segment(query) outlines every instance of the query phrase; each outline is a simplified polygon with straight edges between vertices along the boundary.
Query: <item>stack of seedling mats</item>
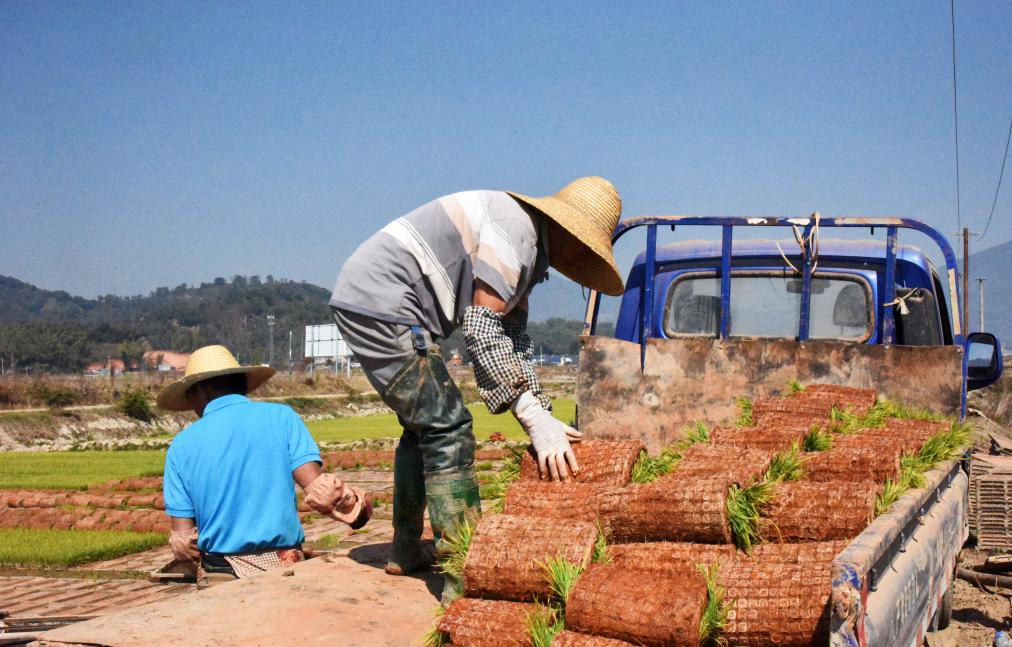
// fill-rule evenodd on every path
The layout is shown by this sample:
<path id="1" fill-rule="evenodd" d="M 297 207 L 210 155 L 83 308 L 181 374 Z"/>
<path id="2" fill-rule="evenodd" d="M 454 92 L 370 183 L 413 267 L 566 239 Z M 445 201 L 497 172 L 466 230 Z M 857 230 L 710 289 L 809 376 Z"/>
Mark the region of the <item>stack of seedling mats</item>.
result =
<path id="1" fill-rule="evenodd" d="M 502 513 L 489 515 L 462 530 L 444 567 L 463 576 L 465 597 L 449 605 L 426 640 L 430 645 L 599 647 L 727 644 L 751 647 L 825 644 L 828 640 L 831 560 L 857 535 L 908 488 L 921 486 L 923 471 L 958 452 L 968 439 L 965 427 L 888 402 L 878 402 L 872 390 L 793 383 L 788 396 L 741 402 L 742 414 L 733 426 L 687 429 L 684 440 L 652 457 L 638 441 L 586 441 L 574 446 L 582 472 L 564 483 L 540 481 L 534 461 L 526 453 L 505 496 Z"/>

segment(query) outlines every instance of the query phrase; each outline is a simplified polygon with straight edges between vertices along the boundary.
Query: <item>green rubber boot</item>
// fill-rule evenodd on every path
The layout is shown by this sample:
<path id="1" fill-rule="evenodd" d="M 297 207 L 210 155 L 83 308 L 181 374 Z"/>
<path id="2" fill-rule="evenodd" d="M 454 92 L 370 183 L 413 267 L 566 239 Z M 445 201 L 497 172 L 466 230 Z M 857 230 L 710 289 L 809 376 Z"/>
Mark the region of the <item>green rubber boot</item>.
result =
<path id="1" fill-rule="evenodd" d="M 465 556 L 470 543 L 471 534 L 481 514 L 479 489 L 473 466 L 462 468 L 452 468 L 425 475 L 426 498 L 428 503 L 430 521 L 436 541 L 436 557 L 442 561 L 455 554 Z M 457 568 L 444 569 L 444 587 L 440 603 L 445 607 L 463 594 L 462 567 L 463 560 L 456 560 Z"/>
<path id="2" fill-rule="evenodd" d="M 392 552 L 384 571 L 392 575 L 407 575 L 428 568 L 434 559 L 421 546 L 420 540 L 423 529 L 426 498 L 422 455 L 418 447 L 415 435 L 410 432 L 405 432 L 395 452 L 393 507 L 393 524 L 394 532 Z"/>

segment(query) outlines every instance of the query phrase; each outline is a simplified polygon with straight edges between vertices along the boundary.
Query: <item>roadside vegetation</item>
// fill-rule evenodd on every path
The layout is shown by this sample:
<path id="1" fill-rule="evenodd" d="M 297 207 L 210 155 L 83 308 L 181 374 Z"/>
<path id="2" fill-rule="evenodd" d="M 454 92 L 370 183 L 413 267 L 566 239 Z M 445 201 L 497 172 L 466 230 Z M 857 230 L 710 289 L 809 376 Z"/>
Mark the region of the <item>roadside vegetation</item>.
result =
<path id="1" fill-rule="evenodd" d="M 140 533 L 124 531 L 78 530 L 61 530 L 14 528 L 0 530 L 0 564 L 11 566 L 36 567 L 64 567 L 115 558 L 165 545 L 167 535 L 159 533 Z"/>

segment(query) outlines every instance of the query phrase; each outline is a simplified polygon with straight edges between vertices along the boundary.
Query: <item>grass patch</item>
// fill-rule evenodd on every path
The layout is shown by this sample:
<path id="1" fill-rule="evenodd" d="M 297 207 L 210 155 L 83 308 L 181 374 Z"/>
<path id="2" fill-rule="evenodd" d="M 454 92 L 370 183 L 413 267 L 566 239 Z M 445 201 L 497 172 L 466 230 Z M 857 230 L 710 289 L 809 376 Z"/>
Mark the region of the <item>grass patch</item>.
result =
<path id="1" fill-rule="evenodd" d="M 476 522 L 465 516 L 458 525 L 449 532 L 443 535 L 442 539 L 445 556 L 440 560 L 439 565 L 441 572 L 462 582 L 465 563 L 476 526 Z"/>
<path id="2" fill-rule="evenodd" d="M 633 467 L 631 479 L 633 483 L 642 484 L 650 483 L 673 471 L 681 459 L 681 455 L 674 448 L 665 448 L 658 457 L 651 457 L 646 450 L 642 450 L 639 457 Z"/>
<path id="3" fill-rule="evenodd" d="M 740 397 L 737 401 L 740 410 L 740 414 L 735 422 L 735 426 L 740 427 L 750 427 L 755 425 L 755 421 L 753 413 L 753 405 L 752 401 L 745 397 Z"/>
<path id="4" fill-rule="evenodd" d="M 7 565 L 52 567 L 57 566 L 73 566 L 85 563 L 115 558 L 165 545 L 167 535 L 159 533 L 140 533 L 124 531 L 97 531 L 13 528 L 0 530 L 0 563 Z"/>
<path id="5" fill-rule="evenodd" d="M 799 445 L 796 441 L 789 450 L 781 451 L 774 455 L 766 472 L 762 481 L 769 482 L 792 481 L 799 480 L 804 475 Z"/>
<path id="6" fill-rule="evenodd" d="M 763 540 L 760 531 L 761 509 L 771 501 L 775 490 L 775 482 L 760 481 L 749 485 L 743 488 L 734 483 L 727 492 L 726 506 L 729 522 L 735 544 L 746 553 L 750 553 L 753 546 Z"/>
<path id="7" fill-rule="evenodd" d="M 312 544 L 313 549 L 318 550 L 335 549 L 340 547 L 343 541 L 342 537 L 338 534 L 334 533 L 329 533 L 321 536 L 315 541 Z"/>
<path id="8" fill-rule="evenodd" d="M 825 432 L 818 426 L 811 428 L 802 441 L 802 450 L 805 452 L 813 452 L 826 451 L 830 449 L 832 445 L 832 439 L 829 433 Z"/>
<path id="9" fill-rule="evenodd" d="M 562 632 L 564 628 L 564 619 L 556 609 L 539 604 L 528 616 L 527 627 L 531 641 L 532 647 L 551 647 L 556 635 Z"/>
<path id="10" fill-rule="evenodd" d="M 165 450 L 131 450 L 127 451 L 16 452 L 0 452 L 0 489 L 83 489 L 89 486 L 109 481 L 134 477 L 162 475 L 165 461 Z"/>
<path id="11" fill-rule="evenodd" d="M 926 483 L 924 474 L 940 462 L 958 457 L 969 442 L 972 435 L 972 429 L 965 423 L 953 421 L 949 429 L 933 435 L 916 454 L 906 454 L 901 459 L 901 471 L 897 479 L 886 479 L 883 488 L 876 498 L 875 507 L 876 516 L 883 514 L 901 497 L 909 490 L 925 487 Z"/>
<path id="12" fill-rule="evenodd" d="M 337 418 L 324 420 L 310 421 L 306 424 L 317 442 L 349 442 L 364 439 L 399 438 L 403 432 L 395 414 L 386 413 L 366 416 Z M 509 441 L 520 442 L 528 442 L 529 438 L 512 415 L 492 415 L 484 404 L 473 404 L 468 407 L 474 419 L 474 436 L 480 441 L 486 440 L 494 433 L 502 433 Z M 575 419 L 575 400 L 559 398 L 553 402 L 553 415 L 567 424 Z"/>
<path id="13" fill-rule="evenodd" d="M 705 444 L 710 442 L 710 432 L 706 424 L 701 421 L 697 421 L 693 427 L 689 428 L 684 439 L 681 444 L 684 449 L 696 444 Z"/>
<path id="14" fill-rule="evenodd" d="M 788 383 L 788 391 L 790 395 L 792 395 L 803 392 L 804 388 L 801 384 L 796 378 L 792 378 Z"/>
<path id="15" fill-rule="evenodd" d="M 719 564 L 697 564 L 697 568 L 706 580 L 707 596 L 707 603 L 700 621 L 699 634 L 699 647 L 726 647 L 726 641 L 721 637 L 721 633 L 726 625 L 733 603 L 725 600 L 725 588 L 719 585 L 717 579 L 719 571 Z"/>

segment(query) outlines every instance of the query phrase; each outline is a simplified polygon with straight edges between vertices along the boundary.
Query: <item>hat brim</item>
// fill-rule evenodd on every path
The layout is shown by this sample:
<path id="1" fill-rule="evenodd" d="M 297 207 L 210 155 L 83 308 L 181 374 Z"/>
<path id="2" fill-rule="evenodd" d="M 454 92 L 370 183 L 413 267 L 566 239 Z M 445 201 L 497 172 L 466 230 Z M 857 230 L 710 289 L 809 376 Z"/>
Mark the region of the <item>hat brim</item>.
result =
<path id="1" fill-rule="evenodd" d="M 551 258 L 551 249 L 549 253 L 551 266 L 577 283 L 611 296 L 620 296 L 624 291 L 624 283 L 613 254 L 610 235 L 606 240 L 602 237 L 588 238 L 585 218 L 575 208 L 553 196 L 541 197 L 533 197 L 513 192 L 507 191 L 510 196 L 536 209 L 564 229 L 580 245 L 589 253 L 582 256 L 579 260 L 571 262 L 560 261 Z"/>
<path id="2" fill-rule="evenodd" d="M 186 396 L 187 390 L 196 383 L 219 376 L 235 374 L 245 374 L 247 378 L 247 393 L 251 393 L 271 378 L 276 373 L 274 368 L 260 366 L 244 366 L 240 367 L 203 372 L 181 378 L 165 387 L 159 394 L 157 398 L 157 405 L 164 410 L 179 411 L 191 410 L 193 406 Z"/>

